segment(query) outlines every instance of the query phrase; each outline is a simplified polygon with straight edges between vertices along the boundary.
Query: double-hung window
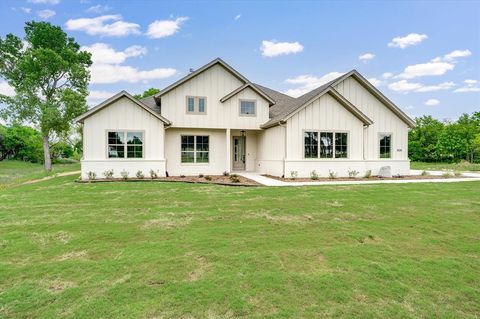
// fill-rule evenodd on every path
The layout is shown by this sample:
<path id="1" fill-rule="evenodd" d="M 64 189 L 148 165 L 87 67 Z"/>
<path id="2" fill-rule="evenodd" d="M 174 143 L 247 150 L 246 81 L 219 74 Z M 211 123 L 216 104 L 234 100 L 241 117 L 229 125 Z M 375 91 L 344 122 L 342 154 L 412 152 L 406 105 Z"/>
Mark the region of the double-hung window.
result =
<path id="1" fill-rule="evenodd" d="M 256 116 L 256 101 L 252 100 L 240 100 L 240 112 L 239 112 L 241 116 Z"/>
<path id="2" fill-rule="evenodd" d="M 187 96 L 186 99 L 186 113 L 189 114 L 206 114 L 206 97 L 191 96 Z"/>
<path id="3" fill-rule="evenodd" d="M 304 134 L 304 158 L 348 158 L 348 133 L 342 132 L 327 132 L 309 131 L 305 131 Z"/>
<path id="4" fill-rule="evenodd" d="M 382 158 L 391 158 L 391 134 L 389 133 L 380 133 L 379 136 L 379 157 Z"/>
<path id="5" fill-rule="evenodd" d="M 107 158 L 143 158 L 143 149 L 144 139 L 143 132 L 131 131 L 109 131 L 107 138 L 108 142 L 107 149 Z"/>
<path id="6" fill-rule="evenodd" d="M 181 163 L 209 163 L 209 136 L 201 136 L 185 135 L 181 135 Z"/>

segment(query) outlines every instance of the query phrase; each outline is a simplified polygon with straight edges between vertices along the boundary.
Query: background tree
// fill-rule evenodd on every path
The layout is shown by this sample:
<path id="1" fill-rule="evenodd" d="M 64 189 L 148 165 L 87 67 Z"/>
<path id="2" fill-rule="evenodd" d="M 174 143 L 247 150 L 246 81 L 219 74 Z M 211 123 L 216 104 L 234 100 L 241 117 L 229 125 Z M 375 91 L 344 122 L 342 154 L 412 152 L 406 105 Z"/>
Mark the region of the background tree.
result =
<path id="1" fill-rule="evenodd" d="M 42 138 L 40 132 L 28 126 L 14 125 L 10 127 L 0 125 L 0 161 L 7 159 L 7 158 L 33 162 L 41 162 L 43 157 L 42 142 Z"/>
<path id="2" fill-rule="evenodd" d="M 439 160 L 439 155 L 436 150 L 438 139 L 445 126 L 443 123 L 435 119 L 431 116 L 424 116 L 415 119 L 415 127 L 410 130 L 409 135 L 409 156 L 412 161 L 434 161 Z"/>
<path id="3" fill-rule="evenodd" d="M 160 90 L 155 88 L 150 88 L 146 90 L 141 94 L 135 94 L 134 97 L 139 100 L 143 98 L 145 98 L 156 94 L 161 91 Z"/>
<path id="4" fill-rule="evenodd" d="M 86 98 L 88 94 L 87 87 L 90 77 L 88 67 L 92 64 L 90 52 L 80 51 L 80 46 L 59 27 L 45 22 L 33 22 L 26 22 L 25 31 L 25 41 L 12 34 L 8 34 L 4 39 L 0 38 L 0 75 L 15 89 L 15 96 L 11 97 L 0 94 L 0 102 L 6 103 L 7 107 L 2 113 L 4 118 L 21 122 L 28 122 L 40 128 L 43 142 L 44 164 L 46 170 L 51 170 L 51 161 L 49 140 L 52 135 L 63 136 L 69 132 L 73 119 L 87 110 Z"/>

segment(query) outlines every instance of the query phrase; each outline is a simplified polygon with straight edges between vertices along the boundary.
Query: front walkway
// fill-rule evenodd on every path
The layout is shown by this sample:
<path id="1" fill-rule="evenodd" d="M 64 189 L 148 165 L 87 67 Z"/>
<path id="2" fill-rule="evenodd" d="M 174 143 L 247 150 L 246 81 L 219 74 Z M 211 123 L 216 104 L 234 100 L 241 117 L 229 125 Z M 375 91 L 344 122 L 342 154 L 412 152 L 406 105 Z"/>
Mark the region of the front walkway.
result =
<path id="1" fill-rule="evenodd" d="M 469 178 L 455 178 L 433 179 L 393 180 L 377 180 L 367 181 L 363 180 L 355 181 L 340 181 L 296 182 L 286 182 L 266 177 L 256 172 L 234 172 L 237 174 L 255 181 L 265 186 L 305 186 L 328 185 L 349 185 L 372 184 L 393 184 L 416 183 L 444 183 L 459 182 L 480 181 L 480 173 L 475 173 L 467 172 L 461 174 Z M 446 172 L 436 171 L 427 171 L 431 175 L 441 175 Z M 421 171 L 410 170 L 412 175 L 419 175 Z"/>

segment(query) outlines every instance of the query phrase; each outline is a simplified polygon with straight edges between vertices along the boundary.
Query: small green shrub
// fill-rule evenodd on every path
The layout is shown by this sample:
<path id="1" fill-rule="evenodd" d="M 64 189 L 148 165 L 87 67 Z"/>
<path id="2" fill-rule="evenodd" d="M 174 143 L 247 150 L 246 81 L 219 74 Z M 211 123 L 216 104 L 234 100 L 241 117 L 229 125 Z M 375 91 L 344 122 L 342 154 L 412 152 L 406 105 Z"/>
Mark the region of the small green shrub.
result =
<path id="1" fill-rule="evenodd" d="M 231 174 L 229 177 L 230 181 L 234 183 L 239 183 L 240 181 L 240 179 L 238 175 L 236 174 Z"/>
<path id="2" fill-rule="evenodd" d="M 337 178 L 337 173 L 333 171 L 329 170 L 329 177 L 330 179 L 334 179 Z"/>
<path id="3" fill-rule="evenodd" d="M 225 171 L 223 172 L 223 176 L 227 177 L 231 174 L 229 172 Z"/>
<path id="4" fill-rule="evenodd" d="M 310 177 L 312 180 L 318 180 L 319 178 L 319 174 L 315 171 L 317 170 L 313 170 L 312 172 L 311 170 Z"/>
<path id="5" fill-rule="evenodd" d="M 429 174 L 430 173 L 425 170 L 424 169 L 421 173 L 421 176 L 428 176 Z"/>
<path id="6" fill-rule="evenodd" d="M 114 172 L 114 170 L 112 169 L 108 170 L 107 170 L 103 172 L 103 174 L 106 179 L 109 179 L 113 178 Z"/>
<path id="7" fill-rule="evenodd" d="M 348 172 L 348 176 L 351 178 L 356 178 L 359 173 L 358 171 L 349 169 Z"/>
<path id="8" fill-rule="evenodd" d="M 149 171 L 150 178 L 153 179 L 154 179 L 158 178 L 158 176 L 157 172 L 152 169 Z"/>
<path id="9" fill-rule="evenodd" d="M 210 181 L 212 181 L 212 177 L 207 175 L 206 177 L 205 175 L 205 180 Z"/>
<path id="10" fill-rule="evenodd" d="M 144 177 L 144 176 L 143 172 L 139 170 L 139 171 L 136 172 L 136 177 L 139 179 L 143 179 Z"/>
<path id="11" fill-rule="evenodd" d="M 91 181 L 95 180 L 97 175 L 96 174 L 95 172 L 91 171 L 90 171 L 86 174 L 88 174 L 88 179 Z"/>
<path id="12" fill-rule="evenodd" d="M 125 180 L 127 180 L 129 176 L 129 172 L 125 170 L 124 170 L 120 172 L 121 177 Z"/>
<path id="13" fill-rule="evenodd" d="M 290 174 L 291 179 L 296 179 L 298 176 L 298 171 L 291 171 Z"/>
<path id="14" fill-rule="evenodd" d="M 367 170 L 364 175 L 364 178 L 368 178 L 367 179 L 371 177 L 372 175 L 372 171 L 371 170 Z"/>

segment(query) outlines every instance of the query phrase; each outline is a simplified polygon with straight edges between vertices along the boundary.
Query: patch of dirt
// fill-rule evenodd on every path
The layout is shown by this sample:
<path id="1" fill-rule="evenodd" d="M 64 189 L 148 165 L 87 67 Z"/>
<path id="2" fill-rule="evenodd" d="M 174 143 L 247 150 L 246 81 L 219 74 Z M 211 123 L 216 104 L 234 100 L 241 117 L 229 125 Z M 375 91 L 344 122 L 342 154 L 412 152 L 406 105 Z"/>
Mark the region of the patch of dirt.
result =
<path id="1" fill-rule="evenodd" d="M 381 242 L 381 238 L 373 235 L 369 235 L 363 238 L 359 238 L 358 241 L 361 244 L 376 244 L 380 242 Z"/>
<path id="2" fill-rule="evenodd" d="M 197 265 L 195 269 L 188 274 L 188 281 L 193 282 L 200 280 L 208 270 L 210 266 L 205 257 L 203 256 L 195 255 L 197 256 L 193 256 L 193 258 L 196 264 Z"/>
<path id="3" fill-rule="evenodd" d="M 159 218 L 147 220 L 141 226 L 142 229 L 150 229 L 154 228 L 169 229 L 175 229 L 186 226 L 192 221 L 193 217 L 184 215 L 167 214 L 169 215 L 159 217 Z"/>
<path id="4" fill-rule="evenodd" d="M 32 233 L 32 240 L 36 243 L 41 245 L 44 246 L 51 243 L 52 242 L 58 242 L 64 244 L 68 243 L 71 239 L 71 235 L 69 233 L 62 231 L 58 231 L 60 232 L 52 233 Z"/>
<path id="5" fill-rule="evenodd" d="M 69 288 L 74 287 L 75 285 L 73 282 L 60 280 L 55 280 L 47 283 L 47 288 L 50 292 L 57 293 L 61 292 L 66 289 Z"/>
<path id="6" fill-rule="evenodd" d="M 387 180 L 407 180 L 430 179 L 438 179 L 461 178 L 470 178 L 466 176 L 454 176 L 453 174 L 448 176 L 436 175 L 424 175 L 426 176 L 417 175 L 394 176 L 390 178 L 385 178 L 377 176 L 371 176 L 370 178 L 360 177 L 356 178 L 342 177 L 333 178 L 321 177 L 315 180 L 310 178 L 285 178 L 269 175 L 261 175 L 273 179 L 285 182 L 323 182 L 346 181 L 364 181 Z"/>
<path id="7" fill-rule="evenodd" d="M 313 216 L 308 214 L 298 215 L 273 215 L 269 213 L 265 212 L 261 212 L 259 213 L 254 213 L 247 217 L 259 218 L 263 218 L 274 224 L 282 223 L 289 224 L 299 224 L 301 225 L 306 224 L 313 221 L 314 217 Z"/>
<path id="8" fill-rule="evenodd" d="M 73 259 L 81 259 L 87 255 L 87 251 L 83 250 L 84 251 L 75 251 L 66 253 L 62 255 L 57 258 L 57 261 L 63 261 Z"/>

